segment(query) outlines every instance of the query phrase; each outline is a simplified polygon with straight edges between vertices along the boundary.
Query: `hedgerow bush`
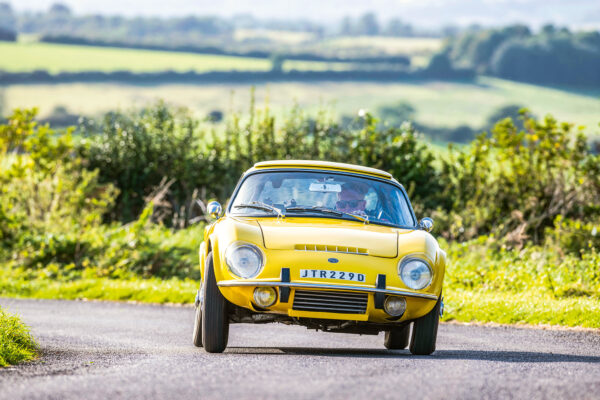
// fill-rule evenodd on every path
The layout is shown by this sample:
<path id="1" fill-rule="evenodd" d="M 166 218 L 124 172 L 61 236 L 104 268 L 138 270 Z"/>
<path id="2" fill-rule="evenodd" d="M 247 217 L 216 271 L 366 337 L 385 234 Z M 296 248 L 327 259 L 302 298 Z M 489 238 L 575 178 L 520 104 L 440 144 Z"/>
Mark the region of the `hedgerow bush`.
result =
<path id="1" fill-rule="evenodd" d="M 344 129 L 321 113 L 313 120 L 296 108 L 279 125 L 268 109 L 257 111 L 253 105 L 247 119 L 234 114 L 227 123 L 223 131 L 217 132 L 213 125 L 202 126 L 186 112 L 172 112 L 163 102 L 137 113 L 109 113 L 100 125 L 86 124 L 81 127 L 82 140 L 78 149 L 88 168 L 98 169 L 100 182 L 113 184 L 120 190 L 115 205 L 109 212 L 109 219 L 129 222 L 137 217 L 146 203 L 156 192 L 157 187 L 168 185 L 168 191 L 160 206 L 163 222 L 170 226 L 186 226 L 187 222 L 175 223 L 197 217 L 199 212 L 197 201 L 215 197 L 224 203 L 243 172 L 259 161 L 275 159 L 304 159 L 338 161 L 366 165 L 390 171 L 405 184 L 417 204 L 434 207 L 430 193 L 439 189 L 433 156 L 410 125 L 381 129 L 375 118 L 368 114 L 358 119 L 352 128 Z"/>
<path id="2" fill-rule="evenodd" d="M 26 111 L 18 110 L 8 119 L 8 124 L 0 126 L 0 147 L 3 151 L 0 175 L 0 263 L 26 268 L 33 272 L 64 279 L 74 279 L 91 270 L 98 276 L 122 277 L 131 275 L 169 277 L 198 277 L 196 253 L 202 235 L 200 224 L 185 232 L 175 232 L 162 225 L 152 224 L 153 205 L 150 201 L 139 217 L 127 225 L 105 220 L 113 209 L 118 191 L 112 183 L 99 183 L 99 169 L 90 170 L 84 167 L 84 160 L 76 155 L 71 131 L 55 132 L 46 126 L 39 126 L 34 120 L 35 110 Z"/>
<path id="3" fill-rule="evenodd" d="M 525 242 L 541 243 L 548 228 L 552 228 L 557 217 L 586 221 L 600 214 L 600 187 L 597 174 L 600 158 L 589 153 L 586 137 L 571 124 L 559 123 L 549 116 L 540 121 L 523 114 L 525 130 L 518 130 L 511 119 L 506 119 L 496 124 L 490 134 L 482 133 L 467 147 L 458 151 L 451 151 L 449 157 L 441 161 L 443 186 L 441 208 L 436 214 L 446 237 L 460 240 L 471 239 L 483 234 L 493 233 L 521 247 Z"/>

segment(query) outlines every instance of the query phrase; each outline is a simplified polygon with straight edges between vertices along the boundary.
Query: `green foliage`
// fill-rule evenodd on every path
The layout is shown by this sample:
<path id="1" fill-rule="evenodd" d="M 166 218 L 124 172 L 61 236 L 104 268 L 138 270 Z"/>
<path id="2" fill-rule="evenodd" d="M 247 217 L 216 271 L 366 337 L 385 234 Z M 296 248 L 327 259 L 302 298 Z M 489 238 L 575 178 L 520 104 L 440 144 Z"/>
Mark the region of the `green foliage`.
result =
<path id="1" fill-rule="evenodd" d="M 448 287 L 463 290 L 473 290 L 495 292 L 523 292 L 543 294 L 557 298 L 568 297 L 592 297 L 600 300 L 600 247 L 593 247 L 580 254 L 564 254 L 554 241 L 550 240 L 542 246 L 531 245 L 519 250 L 507 246 L 504 242 L 493 237 L 482 236 L 472 241 L 447 244 L 449 262 L 445 282 Z"/>
<path id="2" fill-rule="evenodd" d="M 104 119 L 98 132 L 93 124 L 81 127 L 84 139 L 80 142 L 79 151 L 86 160 L 88 168 L 100 170 L 100 181 L 114 183 L 120 190 L 115 207 L 111 210 L 110 217 L 128 221 L 135 219 L 152 196 L 154 190 L 161 182 L 164 177 L 176 178 L 176 182 L 169 187 L 171 200 L 169 204 L 173 213 L 178 213 L 181 207 L 188 208 L 193 205 L 194 183 L 206 180 L 205 172 L 210 169 L 207 158 L 200 154 L 199 138 L 194 136 L 197 121 L 182 113 L 176 115 L 161 102 L 155 107 L 146 109 L 137 114 L 108 113 Z"/>
<path id="3" fill-rule="evenodd" d="M 409 103 L 404 101 L 400 101 L 394 104 L 390 104 L 379 107 L 377 113 L 380 118 L 384 121 L 390 123 L 394 125 L 400 125 L 406 121 L 414 121 L 416 112 L 415 108 Z"/>
<path id="4" fill-rule="evenodd" d="M 444 50 L 449 56 L 453 63 L 462 66 L 476 69 L 481 73 L 485 73 L 489 71 L 492 57 L 498 48 L 507 40 L 531 37 L 531 33 L 526 26 L 518 25 L 514 25 L 502 28 L 485 30 L 476 30 L 468 31 L 455 38 L 451 39 Z"/>
<path id="5" fill-rule="evenodd" d="M 488 117 L 485 128 L 483 130 L 491 131 L 498 122 L 507 118 L 510 118 L 518 131 L 521 131 L 525 129 L 523 122 L 524 119 L 521 110 L 527 110 L 524 106 L 513 104 L 502 106 L 493 111 Z"/>
<path id="6" fill-rule="evenodd" d="M 38 349 L 38 345 L 30 334 L 27 326 L 23 324 L 19 318 L 6 312 L 0 307 L 0 367 L 4 367 L 33 359 L 37 355 Z"/>
<path id="7" fill-rule="evenodd" d="M 598 85 L 600 81 L 600 31 L 572 33 L 566 29 L 558 29 L 550 25 L 545 26 L 540 33 L 533 35 L 526 26 L 516 25 L 510 27 L 473 31 L 469 31 L 451 40 L 441 54 L 448 54 L 455 65 L 474 68 L 481 73 L 492 74 L 501 78 L 552 85 L 562 84 L 573 85 Z"/>
<path id="8" fill-rule="evenodd" d="M 547 241 L 542 245 L 530 245 L 519 250 L 492 236 L 483 236 L 469 242 L 457 243 L 443 243 L 450 261 L 447 266 L 444 292 L 447 305 L 445 320 L 473 321 L 505 323 L 554 324 L 566 326 L 600 327 L 600 256 L 598 243 L 577 254 L 564 254 L 561 241 L 554 240 L 565 235 L 562 231 L 549 233 Z"/>
<path id="9" fill-rule="evenodd" d="M 42 275 L 32 278 L 30 273 L 21 268 L 8 268 L 0 266 L 0 292 L 3 296 L 48 299 L 59 299 L 70 300 L 87 299 L 121 301 L 134 301 L 154 303 L 174 303 L 178 304 L 193 303 L 195 293 L 199 286 L 199 282 L 191 279 L 166 278 L 142 278 L 133 276 L 119 279 L 84 275 L 76 279 L 59 279 Z"/>
<path id="10" fill-rule="evenodd" d="M 542 121 L 525 118 L 525 131 L 518 131 L 510 118 L 496 124 L 490 135 L 480 134 L 473 143 L 462 151 L 452 152 L 442 163 L 444 186 L 442 198 L 448 204 L 441 204 L 445 211 L 438 213 L 445 233 L 450 238 L 467 239 L 492 232 L 501 237 L 505 237 L 514 244 L 522 245 L 527 239 L 540 244 L 546 228 L 552 226 L 557 216 L 574 219 L 584 219 L 598 212 L 597 200 L 600 194 L 596 173 L 598 156 L 589 155 L 585 136 L 580 132 L 575 132 L 572 125 L 559 123 L 549 116 Z"/>
<path id="11" fill-rule="evenodd" d="M 547 243 L 553 245 L 556 250 L 562 253 L 569 253 L 579 255 L 583 258 L 587 257 L 590 251 L 595 252 L 600 251 L 600 220 L 596 218 L 592 220 L 577 220 L 565 219 L 560 215 L 555 218 L 553 229 L 548 228 L 546 238 Z"/>
<path id="12" fill-rule="evenodd" d="M 242 173 L 256 162 L 273 159 L 307 159 L 337 161 L 366 165 L 390 171 L 404 183 L 417 201 L 426 201 L 437 173 L 433 165 L 434 157 L 420 141 L 411 125 L 379 129 L 377 120 L 368 114 L 358 120 L 353 128 L 345 129 L 328 119 L 323 112 L 314 119 L 309 118 L 296 107 L 282 123 L 276 124 L 275 118 L 268 109 L 258 111 L 251 105 L 249 118 L 245 120 L 234 114 L 227 123 L 224 132 L 218 134 L 212 125 L 206 130 L 195 120 L 185 114 L 173 114 L 162 103 L 136 114 L 113 113 L 106 116 L 99 131 L 93 127 L 84 127 L 83 134 L 86 139 L 82 141 L 79 151 L 89 168 L 98 168 L 101 181 L 115 184 L 120 191 L 115 207 L 110 214 L 111 219 L 129 221 L 137 216 L 150 196 L 156 193 L 161 183 L 169 182 L 168 191 L 161 208 L 166 224 L 173 225 L 173 220 L 186 221 L 197 216 L 198 210 L 195 205 L 197 199 L 217 198 L 225 202 Z"/>
<path id="13" fill-rule="evenodd" d="M 446 307 L 443 320 L 448 321 L 475 322 L 487 322 L 507 324 L 534 324 L 555 325 L 573 327 L 600 328 L 600 303 L 596 298 L 580 297 L 557 298 L 550 295 L 541 295 L 536 292 L 500 292 L 446 288 L 444 294 Z"/>
<path id="14" fill-rule="evenodd" d="M 28 270 L 34 280 L 41 276 L 62 280 L 76 280 L 85 277 L 105 277 L 122 279 L 137 276 L 146 278 L 154 276 L 164 278 L 172 277 L 185 278 L 200 278 L 197 266 L 197 250 L 202 239 L 203 226 L 199 225 L 186 229 L 174 231 L 163 226 L 151 223 L 152 206 L 148 205 L 138 220 L 126 225 L 97 226 L 78 233 L 73 232 L 60 234 L 48 233 L 26 235 L 13 252 L 9 265 L 16 267 L 22 267 Z"/>
<path id="15" fill-rule="evenodd" d="M 195 254 L 202 234 L 200 225 L 186 232 L 189 236 L 151 223 L 153 208 L 151 202 L 132 223 L 124 226 L 102 224 L 104 216 L 112 210 L 117 191 L 111 183 L 99 183 L 99 170 L 85 168 L 82 159 L 76 156 L 70 130 L 60 134 L 34 122 L 35 112 L 17 110 L 9 119 L 7 125 L 0 125 L 2 156 L 0 203 L 0 254 L 3 262 L 41 272 L 45 275 L 73 279 L 81 276 L 82 271 L 93 270 L 96 275 L 118 277 L 134 274 L 142 276 L 164 276 L 197 277 Z M 155 129 L 158 133 L 168 125 L 167 121 L 162 125 L 146 125 L 146 129 Z M 154 155 L 161 156 L 161 151 L 170 152 L 176 147 L 159 146 Z M 158 109 L 154 124 L 164 121 Z"/>
<path id="16" fill-rule="evenodd" d="M 0 219 L 3 223 L 0 229 L 0 247 L 11 249 L 28 235 L 50 232 L 60 233 L 69 232 L 75 234 L 100 224 L 102 214 L 112 206 L 112 199 L 116 193 L 113 185 L 99 185 L 97 178 L 98 172 L 82 168 L 80 159 L 73 157 L 73 143 L 70 130 L 58 135 L 47 126 L 38 126 L 34 119 L 37 110 L 16 110 L 5 125 L 0 125 L 0 157 L 2 157 L 0 173 L 0 182 L 2 186 L 0 192 Z"/>

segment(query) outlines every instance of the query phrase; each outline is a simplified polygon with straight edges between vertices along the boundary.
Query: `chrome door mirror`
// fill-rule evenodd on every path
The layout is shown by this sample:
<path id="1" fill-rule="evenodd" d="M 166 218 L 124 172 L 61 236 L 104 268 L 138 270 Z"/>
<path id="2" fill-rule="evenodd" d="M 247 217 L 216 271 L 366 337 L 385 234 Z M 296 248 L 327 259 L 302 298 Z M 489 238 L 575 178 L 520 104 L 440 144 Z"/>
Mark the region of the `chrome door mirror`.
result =
<path id="1" fill-rule="evenodd" d="M 222 207 L 219 202 L 215 201 L 211 201 L 207 206 L 207 213 L 210 217 L 214 219 L 218 219 L 221 216 L 222 212 Z"/>
<path id="2" fill-rule="evenodd" d="M 426 218 L 421 219 L 418 225 L 418 228 L 427 232 L 431 232 L 433 228 L 434 224 L 432 219 L 428 217 L 424 217 Z"/>

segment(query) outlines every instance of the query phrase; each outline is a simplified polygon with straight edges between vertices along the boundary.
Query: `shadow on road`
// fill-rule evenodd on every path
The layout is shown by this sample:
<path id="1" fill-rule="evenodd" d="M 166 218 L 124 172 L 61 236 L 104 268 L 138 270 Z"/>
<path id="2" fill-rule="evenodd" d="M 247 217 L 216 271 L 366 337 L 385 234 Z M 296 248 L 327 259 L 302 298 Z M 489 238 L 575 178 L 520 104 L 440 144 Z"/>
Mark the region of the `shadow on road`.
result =
<path id="1" fill-rule="evenodd" d="M 437 350 L 432 356 L 414 356 L 407 350 L 363 349 L 331 348 L 307 348 L 289 347 L 267 348 L 253 348 L 231 347 L 225 352 L 234 354 L 271 355 L 296 355 L 338 357 L 377 358 L 420 358 L 433 360 L 437 359 L 448 360 L 472 360 L 522 363 L 527 362 L 541 363 L 566 362 L 600 363 L 600 356 L 592 356 L 519 351 L 460 350 Z"/>

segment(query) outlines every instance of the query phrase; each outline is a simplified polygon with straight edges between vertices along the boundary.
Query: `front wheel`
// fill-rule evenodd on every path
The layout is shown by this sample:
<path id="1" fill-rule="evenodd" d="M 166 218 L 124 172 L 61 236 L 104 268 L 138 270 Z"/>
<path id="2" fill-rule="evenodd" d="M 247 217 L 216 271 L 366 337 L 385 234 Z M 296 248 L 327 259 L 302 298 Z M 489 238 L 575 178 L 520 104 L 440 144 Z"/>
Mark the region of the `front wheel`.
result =
<path id="1" fill-rule="evenodd" d="M 398 350 L 405 349 L 408 345 L 410 333 L 410 324 L 403 327 L 390 330 L 385 332 L 384 346 L 388 349 L 393 350 Z"/>
<path id="2" fill-rule="evenodd" d="M 205 350 L 210 353 L 220 353 L 224 351 L 227 345 L 229 329 L 229 322 L 227 312 L 227 302 L 218 288 L 214 271 L 212 252 L 208 254 L 204 277 L 204 295 L 202 301 L 202 342 Z"/>
<path id="3" fill-rule="evenodd" d="M 442 298 L 441 294 L 434 308 L 426 315 L 416 320 L 413 324 L 413 328 L 410 346 L 410 352 L 415 355 L 430 355 L 436 350 L 436 341 L 440 315 L 440 310 Z"/>

